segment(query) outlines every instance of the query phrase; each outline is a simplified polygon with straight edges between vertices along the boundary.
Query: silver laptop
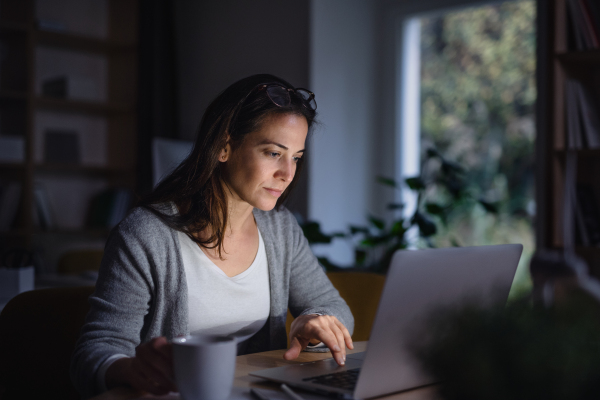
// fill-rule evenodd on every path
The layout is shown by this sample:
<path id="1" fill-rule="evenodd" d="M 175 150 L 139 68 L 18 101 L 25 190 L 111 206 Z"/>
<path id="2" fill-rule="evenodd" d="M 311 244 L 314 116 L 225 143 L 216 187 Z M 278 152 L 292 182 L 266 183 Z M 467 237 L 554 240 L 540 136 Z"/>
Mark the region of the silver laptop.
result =
<path id="1" fill-rule="evenodd" d="M 394 254 L 371 333 L 367 351 L 348 355 L 345 366 L 338 366 L 332 358 L 315 362 L 280 367 L 254 372 L 250 375 L 345 399 L 367 399 L 435 383 L 432 378 L 420 370 L 418 362 L 414 359 L 409 348 L 412 335 L 436 307 L 449 305 L 473 298 L 490 301 L 507 299 L 522 251 L 522 244 L 398 251 Z"/>

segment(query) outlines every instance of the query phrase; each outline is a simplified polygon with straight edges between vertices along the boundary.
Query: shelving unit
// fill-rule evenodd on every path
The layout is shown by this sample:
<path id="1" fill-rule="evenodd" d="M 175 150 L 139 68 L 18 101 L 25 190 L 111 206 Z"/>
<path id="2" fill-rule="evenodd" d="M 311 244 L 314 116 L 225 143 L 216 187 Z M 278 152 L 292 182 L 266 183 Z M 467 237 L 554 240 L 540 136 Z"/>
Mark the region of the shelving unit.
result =
<path id="1" fill-rule="evenodd" d="M 539 99 L 547 104 L 546 115 L 539 115 L 538 118 L 547 118 L 547 131 L 538 133 L 546 137 L 546 146 L 543 150 L 546 163 L 544 176 L 537 178 L 545 180 L 548 189 L 542 197 L 543 203 L 540 208 L 545 211 L 538 217 L 544 220 L 547 232 L 542 232 L 539 244 L 547 248 L 563 248 L 563 213 L 565 166 L 565 159 L 568 148 L 567 141 L 567 102 L 565 84 L 569 78 L 583 83 L 600 97 L 600 49 L 578 51 L 573 44 L 571 23 L 566 0 L 549 0 L 543 5 L 547 11 L 547 30 L 546 47 L 540 54 L 546 54 L 548 58 L 539 60 L 544 64 L 545 78 L 540 82 L 549 99 Z M 600 210 L 600 149 L 596 148 L 573 149 L 577 156 L 577 183 L 590 185 L 594 189 L 597 205 Z M 577 253 L 587 260 L 591 273 L 600 277 L 600 248 L 578 245 Z"/>
<path id="2" fill-rule="evenodd" d="M 0 233 L 0 245 L 39 248 L 55 242 L 48 236 L 60 236 L 66 245 L 72 240 L 104 240 L 109 230 L 87 228 L 82 213 L 89 205 L 92 196 L 105 188 L 114 187 L 126 188 L 134 191 L 136 183 L 137 126 L 138 28 L 139 0 L 105 0 L 106 20 L 105 35 L 101 36 L 70 31 L 68 26 L 62 31 L 40 30 L 35 0 L 0 0 L 0 41 L 3 51 L 0 61 L 0 134 L 21 137 L 26 145 L 23 163 L 0 162 L 0 182 L 21 182 L 21 193 L 17 215 L 9 231 Z M 44 69 L 52 63 L 41 60 L 41 54 L 52 54 L 57 60 L 65 54 L 74 59 L 93 59 L 104 73 L 103 78 L 95 82 L 100 96 L 94 100 L 66 99 L 43 96 L 39 83 Z M 78 165 L 47 163 L 44 159 L 43 142 L 45 129 L 70 129 L 78 133 L 81 161 Z M 46 231 L 39 227 L 34 216 L 34 186 L 40 182 L 46 185 L 57 222 L 56 228 Z M 62 72 L 66 76 L 76 70 L 83 61 Z M 84 127 L 80 129 L 71 128 L 77 123 Z M 82 75 L 89 74 L 88 70 L 81 70 Z M 71 211 L 79 216 L 69 216 Z M 96 0 L 95 6 L 104 0 Z M 85 141 L 89 149 L 83 149 Z M 61 66 L 52 66 L 56 71 Z"/>

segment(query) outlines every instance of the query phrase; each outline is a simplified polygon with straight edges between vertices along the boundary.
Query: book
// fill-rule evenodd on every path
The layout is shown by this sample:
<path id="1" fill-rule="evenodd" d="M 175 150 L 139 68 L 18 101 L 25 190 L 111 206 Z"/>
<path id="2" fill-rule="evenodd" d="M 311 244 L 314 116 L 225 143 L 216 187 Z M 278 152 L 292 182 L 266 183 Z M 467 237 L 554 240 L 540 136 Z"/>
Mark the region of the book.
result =
<path id="1" fill-rule="evenodd" d="M 588 241 L 583 245 L 592 246 L 600 246 L 600 208 L 592 186 L 583 184 L 577 184 L 577 211 L 581 214 L 582 234 L 582 241 Z"/>
<path id="2" fill-rule="evenodd" d="M 596 111 L 598 108 L 598 102 L 590 90 L 579 81 L 568 79 L 565 83 L 566 115 L 567 121 L 567 141 L 566 145 L 568 149 L 600 148 L 600 119 Z"/>
<path id="3" fill-rule="evenodd" d="M 577 103 L 579 110 L 579 115 L 581 119 L 582 141 L 583 147 L 588 148 L 600 148 L 600 120 L 597 111 L 598 109 L 597 104 L 590 91 L 585 88 L 579 81 L 572 81 L 574 85 L 574 89 L 577 95 Z"/>
<path id="4" fill-rule="evenodd" d="M 0 135 L 0 162 L 6 162 L 17 163 L 25 161 L 25 138 L 22 136 L 16 136 Z"/>
<path id="5" fill-rule="evenodd" d="M 106 228 L 110 229 L 117 225 L 126 215 L 131 205 L 133 195 L 129 189 L 119 188 L 109 188 L 99 193 L 91 199 L 87 220 L 87 226 L 94 228 Z"/>
<path id="6" fill-rule="evenodd" d="M 74 99 L 90 101 L 98 101 L 100 98 L 100 94 L 98 86 L 94 80 L 84 76 L 59 76 L 47 79 L 42 82 L 42 93 L 44 96 L 62 99 Z"/>
<path id="7" fill-rule="evenodd" d="M 584 24 L 582 28 L 585 30 L 585 33 L 588 38 L 591 45 L 590 48 L 596 48 L 600 47 L 598 36 L 594 22 L 592 18 L 591 12 L 585 0 L 579 0 L 578 2 L 581 13 L 583 17 Z"/>
<path id="8" fill-rule="evenodd" d="M 16 218 L 21 194 L 21 183 L 15 181 L 0 183 L 0 232 L 7 232 L 12 226 Z"/>
<path id="9" fill-rule="evenodd" d="M 585 0 L 587 6 L 591 14 L 594 25 L 595 26 L 598 33 L 600 36 L 600 3 L 596 0 Z"/>
<path id="10" fill-rule="evenodd" d="M 578 104 L 578 96 L 575 85 L 574 80 L 566 80 L 565 85 L 566 99 L 567 135 L 567 141 L 566 145 L 568 149 L 577 149 L 582 148 L 582 136 L 581 121 Z"/>
<path id="11" fill-rule="evenodd" d="M 42 230 L 51 230 L 56 228 L 55 218 L 50 203 L 48 193 L 44 186 L 36 182 L 33 189 L 34 201 L 34 212 L 37 213 L 37 222 Z"/>
<path id="12" fill-rule="evenodd" d="M 573 34 L 575 40 L 576 50 L 583 50 L 587 49 L 590 44 L 584 34 L 582 27 L 584 24 L 583 15 L 581 14 L 581 10 L 577 0 L 567 0 L 568 12 L 570 16 L 571 24 L 571 30 Z"/>

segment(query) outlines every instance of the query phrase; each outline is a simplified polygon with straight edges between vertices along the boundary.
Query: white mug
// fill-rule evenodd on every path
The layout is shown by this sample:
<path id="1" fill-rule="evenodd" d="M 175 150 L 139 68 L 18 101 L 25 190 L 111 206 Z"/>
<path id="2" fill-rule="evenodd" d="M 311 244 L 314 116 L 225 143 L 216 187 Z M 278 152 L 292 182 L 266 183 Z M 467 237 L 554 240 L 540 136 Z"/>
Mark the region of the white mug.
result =
<path id="1" fill-rule="evenodd" d="M 233 383 L 237 351 L 237 340 L 232 337 L 205 335 L 189 335 L 189 336 L 173 339 L 173 355 L 175 380 L 181 396 L 185 400 L 225 400 L 229 398 Z"/>

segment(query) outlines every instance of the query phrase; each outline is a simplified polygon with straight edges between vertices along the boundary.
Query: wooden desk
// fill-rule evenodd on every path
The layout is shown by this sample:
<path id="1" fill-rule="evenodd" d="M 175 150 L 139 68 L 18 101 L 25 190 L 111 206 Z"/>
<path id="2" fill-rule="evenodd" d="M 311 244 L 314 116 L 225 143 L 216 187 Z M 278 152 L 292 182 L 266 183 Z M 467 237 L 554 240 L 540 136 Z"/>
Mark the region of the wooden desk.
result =
<path id="1" fill-rule="evenodd" d="M 284 350 L 275 350 L 266 352 L 240 356 L 237 357 L 236 369 L 234 381 L 234 387 L 242 388 L 255 387 L 269 389 L 278 389 L 279 385 L 275 383 L 249 376 L 249 372 L 292 364 L 314 361 L 331 357 L 331 353 L 316 353 L 302 352 L 296 361 L 288 361 L 283 359 Z M 90 400 L 124 400 L 144 398 L 145 399 L 161 399 L 160 396 L 151 396 L 135 390 L 126 388 L 117 388 L 109 391 Z M 437 400 L 434 387 L 427 387 L 378 398 L 378 400 Z M 348 350 L 348 354 L 364 351 L 368 342 L 355 342 L 355 350 Z M 173 397 L 165 395 L 165 399 L 172 399 Z"/>

